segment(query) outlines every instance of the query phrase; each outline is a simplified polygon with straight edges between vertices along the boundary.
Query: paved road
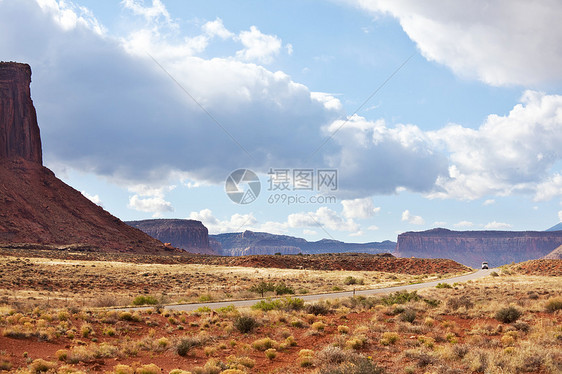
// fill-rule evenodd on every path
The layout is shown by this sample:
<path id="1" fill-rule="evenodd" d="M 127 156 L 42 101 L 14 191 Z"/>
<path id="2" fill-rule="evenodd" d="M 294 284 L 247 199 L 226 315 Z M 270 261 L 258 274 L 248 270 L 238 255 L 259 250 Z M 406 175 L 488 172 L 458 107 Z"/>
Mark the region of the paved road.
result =
<path id="1" fill-rule="evenodd" d="M 383 288 L 366 290 L 359 290 L 355 291 L 355 296 L 368 296 L 406 290 L 415 290 L 425 288 L 435 287 L 439 283 L 447 283 L 452 284 L 456 282 L 464 282 L 481 278 L 487 276 L 493 271 L 498 269 L 490 269 L 488 270 L 480 270 L 469 274 L 451 278 L 435 280 L 430 282 Z M 166 309 L 185 311 L 192 311 L 202 307 L 207 307 L 213 309 L 233 305 L 238 308 L 250 307 L 263 299 L 252 299 L 250 300 L 217 302 L 209 303 L 182 304 L 165 306 Z M 308 302 L 328 299 L 343 298 L 354 296 L 354 291 L 338 292 L 321 294 L 305 295 L 299 295 L 298 297 Z M 152 307 L 139 307 L 137 308 L 123 308 L 130 311 L 146 309 Z"/>

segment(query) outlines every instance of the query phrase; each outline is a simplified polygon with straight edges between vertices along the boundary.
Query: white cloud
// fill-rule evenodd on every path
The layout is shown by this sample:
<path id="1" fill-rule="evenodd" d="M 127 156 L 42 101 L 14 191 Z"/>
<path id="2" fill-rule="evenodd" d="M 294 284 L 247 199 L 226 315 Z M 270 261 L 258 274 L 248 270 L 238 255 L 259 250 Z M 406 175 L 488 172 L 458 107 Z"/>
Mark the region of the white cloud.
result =
<path id="1" fill-rule="evenodd" d="M 287 221 L 290 228 L 296 228 L 315 227 L 333 231 L 348 231 L 355 232 L 359 231 L 359 226 L 350 218 L 345 219 L 341 217 L 334 211 L 326 207 L 320 207 L 314 212 L 303 212 L 290 214 Z"/>
<path id="2" fill-rule="evenodd" d="M 492 85 L 508 85 L 512 84 L 529 85 L 544 84 L 562 80 L 562 52 L 558 46 L 562 44 L 562 3 L 554 1 L 496 0 L 481 2 L 439 2 L 427 0 L 407 0 L 403 1 L 383 0 L 347 0 L 375 14 L 385 13 L 397 18 L 405 32 L 417 45 L 422 54 L 430 61 L 436 61 L 447 66 L 460 76 L 476 78 Z"/>
<path id="3" fill-rule="evenodd" d="M 220 220 L 215 217 L 210 209 L 204 209 L 198 212 L 191 212 L 189 216 L 190 219 L 199 220 L 208 228 L 210 234 L 214 234 L 230 232 L 236 232 L 243 231 L 255 225 L 257 221 L 252 213 L 246 214 L 234 214 L 228 219 L 224 220 Z"/>
<path id="4" fill-rule="evenodd" d="M 352 197 L 359 197 L 370 196 L 374 194 L 384 194 L 395 193 L 399 188 L 403 187 L 416 192 L 427 192 L 432 190 L 438 177 L 447 173 L 447 160 L 445 156 L 434 151 L 430 140 L 424 132 L 416 126 L 399 124 L 393 127 L 388 127 L 384 120 L 369 121 L 362 117 L 355 115 L 345 121 L 337 120 L 324 129 L 327 136 L 335 134 L 333 138 L 340 148 L 339 152 L 326 157 L 331 166 L 338 168 L 339 188 L 341 195 Z"/>
<path id="5" fill-rule="evenodd" d="M 380 212 L 381 208 L 374 206 L 372 198 L 357 198 L 359 199 L 347 200 L 342 200 L 341 203 L 343 207 L 342 215 L 347 218 L 358 218 L 363 219 L 371 217 L 376 213 Z"/>
<path id="6" fill-rule="evenodd" d="M 100 195 L 91 195 L 89 194 L 85 191 L 81 191 L 82 195 L 83 195 L 88 199 L 94 203 L 98 205 L 103 206 L 102 202 L 99 196 Z"/>
<path id="7" fill-rule="evenodd" d="M 223 23 L 222 19 L 217 17 L 215 21 L 210 21 L 204 24 L 202 28 L 207 35 L 211 37 L 217 36 L 222 39 L 226 39 L 233 38 L 234 34 L 228 30 L 226 28 Z"/>
<path id="8" fill-rule="evenodd" d="M 379 230 L 379 227 L 375 225 L 372 225 L 367 228 L 367 229 L 371 231 L 375 231 Z"/>
<path id="9" fill-rule="evenodd" d="M 562 221 L 562 210 L 558 212 L 558 218 L 561 223 Z"/>
<path id="10" fill-rule="evenodd" d="M 307 229 L 303 229 L 303 234 L 306 235 L 317 235 L 317 232 L 313 230 Z"/>
<path id="11" fill-rule="evenodd" d="M 443 227 L 447 225 L 447 222 L 443 221 L 435 221 L 433 224 L 434 227 Z"/>
<path id="12" fill-rule="evenodd" d="M 165 200 L 165 192 L 175 189 L 175 186 L 162 187 L 156 188 L 151 186 L 141 184 L 128 187 L 129 191 L 134 193 L 134 195 L 130 196 L 128 206 L 129 208 L 144 212 L 153 213 L 153 217 L 159 217 L 166 212 L 173 212 L 174 208 L 170 202 Z"/>
<path id="13" fill-rule="evenodd" d="M 468 228 L 474 226 L 473 222 L 468 221 L 464 220 L 465 221 L 461 221 L 453 225 L 454 227 L 461 228 Z"/>
<path id="14" fill-rule="evenodd" d="M 364 234 L 364 232 L 360 230 L 361 231 L 353 232 L 355 233 L 350 233 L 349 236 L 353 237 L 357 237 L 365 235 Z"/>
<path id="15" fill-rule="evenodd" d="M 424 219 L 420 216 L 413 215 L 409 210 L 405 210 L 402 214 L 402 221 L 408 222 L 408 223 L 416 225 L 422 225 L 425 223 Z"/>
<path id="16" fill-rule="evenodd" d="M 551 199 L 557 197 L 562 196 L 562 175 L 558 173 L 555 173 L 537 185 L 536 192 L 535 191 L 534 201 L 547 201 Z"/>
<path id="17" fill-rule="evenodd" d="M 62 10 L 42 9 L 31 0 L 17 1 L 0 1 L 0 49 L 5 60 L 27 61 L 33 68 L 33 97 L 40 119 L 45 162 L 116 179 L 125 184 L 145 183 L 165 185 L 172 174 L 185 171 L 194 182 L 222 182 L 227 174 L 241 165 L 257 171 L 265 171 L 272 165 L 289 165 L 298 168 L 322 140 L 320 128 L 335 119 L 338 112 L 326 108 L 325 103 L 315 98 L 307 87 L 293 81 L 282 71 L 273 72 L 253 63 L 246 63 L 231 57 L 205 59 L 196 55 L 208 42 L 211 34 L 219 37 L 227 35 L 216 20 L 203 26 L 201 35 L 178 35 L 181 30 L 171 30 L 159 23 L 139 26 L 123 39 L 111 35 L 99 36 L 90 24 L 78 22 L 73 29 L 63 29 L 55 18 Z M 129 2 L 129 8 L 136 9 L 142 19 L 158 17 L 164 22 L 167 18 L 157 2 L 152 3 L 153 10 L 144 15 L 140 2 Z M 221 125 L 216 124 L 158 65 L 147 56 L 148 51 Z M 321 165 L 322 155 L 318 154 L 309 164 Z M 333 151 L 333 145 L 326 145 L 322 151 Z M 123 17 L 131 17 L 131 12 L 125 12 Z M 286 134 L 300 134 L 292 137 Z"/>
<path id="18" fill-rule="evenodd" d="M 511 224 L 500 222 L 494 221 L 485 225 L 484 228 L 488 230 L 504 230 L 509 229 L 513 226 Z"/>
<path id="19" fill-rule="evenodd" d="M 466 128 L 459 125 L 449 125 L 442 129 L 427 133 L 428 138 L 432 140 L 436 149 L 441 147 L 450 154 L 449 176 L 440 176 L 436 182 L 437 189 L 428 196 L 433 197 L 467 199 L 474 199 L 487 195 L 496 195 L 503 196 L 515 193 L 536 193 L 535 200 L 549 199 L 562 193 L 562 178 L 559 174 L 549 175 L 554 164 L 562 158 L 560 147 L 562 143 L 562 95 L 547 95 L 534 91 L 526 91 L 521 99 L 521 104 L 517 104 L 506 116 L 489 115 L 485 122 L 477 129 Z M 543 157 L 536 157 L 540 153 Z"/>
<path id="20" fill-rule="evenodd" d="M 245 48 L 236 52 L 236 56 L 243 61 L 252 61 L 267 64 L 272 62 L 274 56 L 278 55 L 282 46 L 282 41 L 277 36 L 264 34 L 255 26 L 251 26 L 249 31 L 241 31 L 238 37 Z"/>
<path id="21" fill-rule="evenodd" d="M 41 7 L 42 10 L 50 14 L 54 21 L 63 29 L 68 31 L 82 26 L 86 27 L 99 35 L 104 34 L 106 30 L 98 21 L 90 10 L 85 7 L 78 6 L 69 1 L 43 0 L 36 0 L 37 4 Z"/>
<path id="22" fill-rule="evenodd" d="M 489 206 L 495 204 L 495 200 L 493 199 L 488 199 L 484 201 L 482 205 L 485 206 Z"/>
<path id="23" fill-rule="evenodd" d="M 162 19 L 167 23 L 171 23 L 172 21 L 170 15 L 167 10 L 164 4 L 159 0 L 152 0 L 152 6 L 144 6 L 144 1 L 134 0 L 122 0 L 121 3 L 125 8 L 131 10 L 135 14 L 144 17 L 146 21 L 152 23 Z"/>

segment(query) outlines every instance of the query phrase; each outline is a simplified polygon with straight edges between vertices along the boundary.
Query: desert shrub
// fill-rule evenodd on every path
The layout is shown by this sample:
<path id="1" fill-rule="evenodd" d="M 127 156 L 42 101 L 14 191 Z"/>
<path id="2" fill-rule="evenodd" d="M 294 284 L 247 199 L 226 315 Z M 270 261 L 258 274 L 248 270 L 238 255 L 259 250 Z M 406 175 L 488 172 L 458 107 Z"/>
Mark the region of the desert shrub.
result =
<path id="1" fill-rule="evenodd" d="M 437 299 L 430 299 L 424 298 L 423 301 L 428 305 L 431 307 L 436 307 L 440 305 L 441 303 L 441 301 Z"/>
<path id="2" fill-rule="evenodd" d="M 209 294 L 204 294 L 206 295 L 201 295 L 198 299 L 199 302 L 203 303 L 207 302 L 211 302 L 213 299 L 213 297 Z"/>
<path id="3" fill-rule="evenodd" d="M 274 290 L 277 295 L 294 294 L 295 292 L 292 288 L 288 287 L 285 283 L 281 282 L 275 286 Z"/>
<path id="4" fill-rule="evenodd" d="M 459 345 L 454 345 L 452 348 L 454 356 L 459 359 L 462 359 L 469 351 L 469 346 L 465 344 L 457 344 Z"/>
<path id="5" fill-rule="evenodd" d="M 116 330 L 112 327 L 105 327 L 103 331 L 103 335 L 110 336 L 115 336 L 116 332 Z"/>
<path id="6" fill-rule="evenodd" d="M 261 300 L 257 303 L 252 306 L 251 308 L 253 309 L 265 311 L 276 310 L 278 310 L 282 308 L 282 302 L 279 300 L 274 300 L 268 299 L 270 300 Z"/>
<path id="7" fill-rule="evenodd" d="M 418 301 L 420 298 L 416 291 L 409 292 L 407 291 L 399 291 L 382 297 L 380 300 L 382 304 L 388 305 L 399 304 L 403 304 L 412 301 Z"/>
<path id="8" fill-rule="evenodd" d="M 341 334 L 348 334 L 349 332 L 349 327 L 344 325 L 339 325 L 337 328 L 338 332 Z"/>
<path id="9" fill-rule="evenodd" d="M 331 308 L 327 304 L 322 302 L 317 302 L 319 303 L 314 303 L 306 305 L 305 310 L 308 314 L 321 315 L 325 315 L 330 313 L 331 312 Z"/>
<path id="10" fill-rule="evenodd" d="M 411 309 L 407 309 L 401 314 L 400 315 L 400 320 L 404 322 L 408 322 L 413 323 L 416 317 L 416 313 L 415 310 Z"/>
<path id="11" fill-rule="evenodd" d="M 139 295 L 134 298 L 132 302 L 133 305 L 156 305 L 158 304 L 158 300 L 153 296 L 149 295 Z"/>
<path id="12" fill-rule="evenodd" d="M 128 365 L 120 364 L 119 364 L 115 366 L 113 372 L 115 374 L 134 374 L 134 369 Z"/>
<path id="13" fill-rule="evenodd" d="M 498 277 L 500 275 L 495 271 L 491 272 L 490 275 L 494 277 Z"/>
<path id="14" fill-rule="evenodd" d="M 264 351 L 268 349 L 277 347 L 278 343 L 274 340 L 268 337 L 260 339 L 259 339 L 253 342 L 252 345 L 253 348 L 260 351 Z"/>
<path id="15" fill-rule="evenodd" d="M 425 367 L 427 366 L 435 363 L 436 359 L 433 355 L 430 354 L 425 351 L 415 350 L 408 350 L 404 352 L 404 356 L 410 359 L 418 361 L 417 362 L 417 366 L 420 367 Z"/>
<path id="16" fill-rule="evenodd" d="M 239 316 L 234 322 L 234 327 L 239 331 L 242 333 L 248 333 L 252 331 L 258 324 L 256 320 L 253 317 L 249 316 Z"/>
<path id="17" fill-rule="evenodd" d="M 32 361 L 30 365 L 29 364 L 29 369 L 31 373 L 37 373 L 46 372 L 55 368 L 57 365 L 56 363 L 44 360 L 39 358 Z"/>
<path id="18" fill-rule="evenodd" d="M 231 367 L 235 366 L 239 367 L 240 365 L 247 368 L 253 368 L 255 365 L 255 360 L 249 357 L 243 356 L 238 357 L 238 356 L 231 355 L 226 358 L 227 364 Z"/>
<path id="19" fill-rule="evenodd" d="M 137 313 L 132 313 L 128 311 L 124 311 L 119 314 L 119 319 L 124 321 L 139 322 L 141 321 L 141 318 L 139 314 Z"/>
<path id="20" fill-rule="evenodd" d="M 160 374 L 161 370 L 158 366 L 152 363 L 150 364 L 142 365 L 142 366 L 136 369 L 135 374 Z"/>
<path id="21" fill-rule="evenodd" d="M 68 350 L 64 349 L 60 349 L 56 351 L 55 355 L 59 361 L 64 361 L 67 359 L 68 355 Z"/>
<path id="22" fill-rule="evenodd" d="M 238 312 L 237 308 L 233 305 L 228 305 L 228 306 L 217 308 L 216 311 L 217 313 L 222 314 L 236 313 Z"/>
<path id="23" fill-rule="evenodd" d="M 326 326 L 323 322 L 319 321 L 318 322 L 314 322 L 311 326 L 311 329 L 315 331 L 324 331 L 324 330 Z"/>
<path id="24" fill-rule="evenodd" d="M 347 285 L 362 285 L 364 284 L 364 280 L 361 278 L 356 278 L 352 276 L 347 276 L 344 280 L 344 284 Z"/>
<path id="25" fill-rule="evenodd" d="M 273 360 L 277 356 L 277 352 L 276 349 L 272 348 L 270 348 L 264 351 L 265 355 L 269 360 Z"/>
<path id="26" fill-rule="evenodd" d="M 399 335 L 397 333 L 393 332 L 384 332 L 381 339 L 380 338 L 380 343 L 385 346 L 392 345 L 390 344 L 395 344 L 398 340 L 399 339 Z"/>
<path id="27" fill-rule="evenodd" d="M 440 288 L 445 289 L 445 288 L 449 289 L 453 287 L 450 284 L 446 283 L 438 283 L 436 286 L 436 288 Z"/>
<path id="28" fill-rule="evenodd" d="M 299 310 L 303 309 L 304 305 L 304 300 L 300 298 L 287 297 L 281 301 L 283 301 L 283 303 L 284 309 L 289 311 L 292 310 Z"/>
<path id="29" fill-rule="evenodd" d="M 175 350 L 178 355 L 182 356 L 186 356 L 190 350 L 194 347 L 201 346 L 204 342 L 205 339 L 202 339 L 198 337 L 192 336 L 186 336 L 188 337 L 181 338 L 177 343 L 175 347 Z"/>
<path id="30" fill-rule="evenodd" d="M 300 328 L 304 328 L 305 324 L 304 321 L 303 321 L 299 319 L 295 319 L 290 322 L 290 323 L 292 327 Z"/>
<path id="31" fill-rule="evenodd" d="M 318 353 L 316 362 L 320 369 L 319 374 L 380 374 L 384 372 L 383 369 L 377 367 L 371 360 L 360 355 L 352 351 L 345 351 L 338 347 L 332 346 L 328 346 Z"/>
<path id="32" fill-rule="evenodd" d="M 558 310 L 562 310 L 562 297 L 555 297 L 553 298 L 549 298 L 546 303 L 545 306 L 546 311 L 552 313 Z"/>
<path id="33" fill-rule="evenodd" d="M 506 323 L 511 323 L 517 321 L 520 317 L 522 313 L 516 308 L 512 306 L 508 307 L 506 307 L 501 309 L 497 311 L 495 315 L 495 319 L 501 322 Z"/>
<path id="34" fill-rule="evenodd" d="M 81 335 L 83 338 L 87 338 L 91 335 L 93 335 L 94 329 L 93 331 L 93 327 L 89 324 L 86 323 L 82 325 L 80 329 L 81 333 Z"/>
<path id="35" fill-rule="evenodd" d="M 465 307 L 467 310 L 472 308 L 474 305 L 473 303 L 468 296 L 464 295 L 463 295 L 459 297 L 452 297 L 448 299 L 446 304 L 449 309 L 455 310 L 459 309 L 461 307 Z"/>

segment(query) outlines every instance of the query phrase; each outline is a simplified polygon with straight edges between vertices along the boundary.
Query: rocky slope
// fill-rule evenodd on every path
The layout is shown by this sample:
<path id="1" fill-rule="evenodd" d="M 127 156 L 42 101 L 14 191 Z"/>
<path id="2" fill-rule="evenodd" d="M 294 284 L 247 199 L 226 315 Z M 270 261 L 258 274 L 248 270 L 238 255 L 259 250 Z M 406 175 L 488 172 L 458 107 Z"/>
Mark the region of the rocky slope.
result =
<path id="1" fill-rule="evenodd" d="M 472 267 L 479 267 L 482 261 L 487 261 L 493 267 L 513 262 L 520 262 L 543 257 L 562 244 L 562 231 L 544 232 L 473 231 L 453 231 L 445 229 L 433 229 L 428 231 L 418 232 L 407 232 L 399 235 L 395 255 L 403 257 L 441 258 L 449 258 Z"/>
<path id="2" fill-rule="evenodd" d="M 181 219 L 149 219 L 151 220 L 129 221 L 125 222 L 131 226 L 141 230 L 151 236 L 165 243 L 169 243 L 173 246 L 194 253 L 209 254 L 213 254 L 217 255 L 218 253 L 210 247 L 209 241 L 208 230 L 200 221 Z"/>
<path id="3" fill-rule="evenodd" d="M 176 252 L 173 248 L 165 248 L 162 243 L 140 231 L 129 226 L 86 198 L 82 194 L 58 179 L 50 170 L 42 166 L 42 155 L 40 135 L 34 107 L 30 95 L 31 70 L 28 64 L 8 63 L 0 63 L 0 246 L 27 248 L 23 244 L 73 246 L 74 249 L 107 251 L 149 253 L 154 254 Z"/>
<path id="4" fill-rule="evenodd" d="M 285 254 L 297 254 L 301 253 L 306 254 L 329 253 L 359 252 L 366 253 L 381 253 L 393 251 L 395 247 L 396 243 L 390 241 L 366 243 L 347 243 L 334 240 L 329 240 L 325 239 L 314 242 L 309 242 L 305 239 L 283 235 L 278 235 L 260 232 L 255 232 L 247 230 L 246 232 L 211 235 L 211 239 L 221 246 L 212 243 L 218 253 L 229 256 L 260 255 L 280 253 Z"/>

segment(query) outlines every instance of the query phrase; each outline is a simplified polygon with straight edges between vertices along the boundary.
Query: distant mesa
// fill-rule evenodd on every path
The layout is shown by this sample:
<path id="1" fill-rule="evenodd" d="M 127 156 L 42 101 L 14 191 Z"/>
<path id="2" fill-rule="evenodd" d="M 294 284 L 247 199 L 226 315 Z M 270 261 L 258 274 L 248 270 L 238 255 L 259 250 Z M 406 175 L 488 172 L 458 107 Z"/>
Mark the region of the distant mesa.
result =
<path id="1" fill-rule="evenodd" d="M 439 258 L 447 258 L 475 268 L 480 267 L 481 262 L 486 261 L 493 267 L 514 262 L 521 262 L 533 259 L 538 259 L 547 255 L 562 244 L 562 231 L 523 231 L 519 232 L 513 231 L 453 231 L 441 228 L 418 232 L 408 232 L 399 234 L 395 255 L 402 257 Z"/>
<path id="2" fill-rule="evenodd" d="M 183 219 L 150 219 L 148 220 L 126 221 L 127 224 L 138 229 L 163 242 L 168 243 L 172 246 L 178 248 L 194 253 L 217 255 L 219 253 L 210 246 L 209 239 L 208 230 L 200 221 Z"/>
<path id="3" fill-rule="evenodd" d="M 86 198 L 79 192 L 58 179 L 52 171 L 42 165 L 42 152 L 40 134 L 36 113 L 30 95 L 31 67 L 26 64 L 0 61 L 0 246 L 11 246 L 17 248 L 32 248 L 43 245 L 64 247 L 68 249 L 157 254 L 166 253 L 176 253 L 177 249 L 164 247 L 162 243 L 140 231 L 129 226 Z"/>
<path id="4" fill-rule="evenodd" d="M 216 252 L 226 256 L 234 256 L 276 254 L 301 254 L 337 253 L 356 252 L 376 254 L 381 253 L 390 252 L 395 249 L 396 243 L 391 241 L 363 243 L 347 243 L 335 240 L 324 239 L 314 242 L 310 242 L 302 238 L 284 235 L 279 235 L 262 232 L 256 232 L 247 230 L 243 232 L 219 234 L 210 236 L 211 244 L 214 248 Z"/>
<path id="5" fill-rule="evenodd" d="M 562 259 L 562 245 L 561 245 L 545 256 L 541 258 L 543 259 Z"/>

